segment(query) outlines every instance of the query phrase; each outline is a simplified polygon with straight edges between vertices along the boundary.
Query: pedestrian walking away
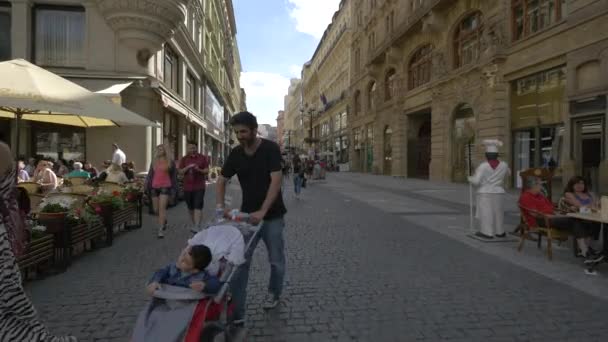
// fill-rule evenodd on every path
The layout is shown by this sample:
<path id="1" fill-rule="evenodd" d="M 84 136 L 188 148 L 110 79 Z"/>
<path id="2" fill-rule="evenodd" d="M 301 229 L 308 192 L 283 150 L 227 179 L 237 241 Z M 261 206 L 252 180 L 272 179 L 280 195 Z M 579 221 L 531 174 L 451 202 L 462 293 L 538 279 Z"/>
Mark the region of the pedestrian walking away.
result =
<path id="1" fill-rule="evenodd" d="M 36 311 L 24 291 L 22 284 L 21 274 L 16 261 L 16 256 L 20 255 L 23 251 L 25 239 L 25 230 L 23 218 L 20 214 L 16 196 L 16 184 L 17 178 L 15 165 L 12 161 L 11 152 L 7 145 L 0 142 L 0 280 L 0 330 L 0 341 L 40 341 L 49 342 L 76 341 L 75 337 L 53 337 L 38 319 Z"/>
<path id="2" fill-rule="evenodd" d="M 154 160 L 151 164 L 149 170 L 146 180 L 146 190 L 152 199 L 154 213 L 158 215 L 158 226 L 157 237 L 160 239 L 164 238 L 164 233 L 167 228 L 167 210 L 169 199 L 177 189 L 177 170 L 169 148 L 167 145 L 162 144 L 157 146 Z"/>
<path id="3" fill-rule="evenodd" d="M 299 156 L 296 155 L 293 160 L 293 171 L 294 177 L 293 175 L 294 185 L 294 191 L 297 199 L 298 198 L 301 192 L 301 191 L 304 178 L 304 167 L 302 162 L 299 157 Z"/>
<path id="4" fill-rule="evenodd" d="M 241 112 L 231 117 L 230 124 L 235 133 L 240 144 L 231 151 L 222 169 L 222 173 L 217 182 L 217 208 L 224 208 L 224 201 L 226 190 L 226 183 L 232 176 L 237 175 L 239 180 L 242 192 L 242 202 L 241 211 L 250 214 L 250 219 L 252 224 L 262 223 L 259 234 L 256 234 L 247 253 L 246 262 L 239 270 L 231 284 L 235 305 L 235 309 L 231 319 L 234 324 L 244 323 L 246 304 L 246 289 L 248 281 L 251 257 L 260 239 L 264 241 L 268 252 L 271 271 L 267 297 L 263 305 L 264 309 L 271 309 L 277 306 L 282 293 L 285 270 L 284 237 L 283 238 L 285 208 L 282 197 L 281 188 L 282 173 L 281 168 L 281 154 L 279 146 L 274 142 L 257 137 L 257 130 L 258 126 L 256 117 L 248 112 Z"/>
<path id="5" fill-rule="evenodd" d="M 188 146 L 188 154 L 181 159 L 178 167 L 180 172 L 183 176 L 184 195 L 192 225 L 196 228 L 200 226 L 202 219 L 202 212 L 204 205 L 204 201 L 206 185 L 206 177 L 209 172 L 209 158 L 199 153 L 197 144 L 190 143 Z"/>

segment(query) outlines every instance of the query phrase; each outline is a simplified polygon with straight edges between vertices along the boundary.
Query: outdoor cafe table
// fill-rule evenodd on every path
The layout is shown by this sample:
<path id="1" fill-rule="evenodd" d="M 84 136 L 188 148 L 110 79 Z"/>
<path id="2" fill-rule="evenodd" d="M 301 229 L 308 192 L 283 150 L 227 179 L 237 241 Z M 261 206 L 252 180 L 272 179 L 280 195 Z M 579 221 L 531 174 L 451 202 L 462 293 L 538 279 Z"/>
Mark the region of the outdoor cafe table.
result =
<path id="1" fill-rule="evenodd" d="M 603 220 L 600 213 L 591 213 L 587 214 L 579 213 L 568 213 L 567 216 L 582 220 L 596 222 L 601 224 L 603 235 L 603 251 L 605 255 L 608 255 L 608 228 L 604 225 L 608 224 L 608 220 Z"/>

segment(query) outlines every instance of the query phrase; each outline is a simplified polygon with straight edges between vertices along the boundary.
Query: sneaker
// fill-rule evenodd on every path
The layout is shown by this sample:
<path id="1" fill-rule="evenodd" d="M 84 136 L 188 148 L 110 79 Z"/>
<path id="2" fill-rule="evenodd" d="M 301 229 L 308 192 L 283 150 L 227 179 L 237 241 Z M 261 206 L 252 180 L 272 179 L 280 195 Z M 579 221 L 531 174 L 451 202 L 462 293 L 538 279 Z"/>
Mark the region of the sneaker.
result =
<path id="1" fill-rule="evenodd" d="M 245 319 L 236 319 L 238 320 L 233 320 L 231 323 L 232 326 L 237 327 L 243 327 L 245 324 Z"/>
<path id="2" fill-rule="evenodd" d="M 506 237 L 506 233 L 501 233 L 503 234 L 496 234 L 495 236 L 498 238 L 504 238 Z"/>
<path id="3" fill-rule="evenodd" d="M 594 255 L 590 253 L 589 252 L 585 259 L 584 263 L 587 264 L 596 264 L 604 260 L 604 255 Z"/>
<path id="4" fill-rule="evenodd" d="M 279 303 L 279 298 L 274 295 L 270 294 L 268 294 L 263 304 L 263 309 L 266 310 L 274 309 Z"/>
<path id="5" fill-rule="evenodd" d="M 157 238 L 159 239 L 163 239 L 164 237 L 164 230 L 162 227 L 158 229 Z"/>

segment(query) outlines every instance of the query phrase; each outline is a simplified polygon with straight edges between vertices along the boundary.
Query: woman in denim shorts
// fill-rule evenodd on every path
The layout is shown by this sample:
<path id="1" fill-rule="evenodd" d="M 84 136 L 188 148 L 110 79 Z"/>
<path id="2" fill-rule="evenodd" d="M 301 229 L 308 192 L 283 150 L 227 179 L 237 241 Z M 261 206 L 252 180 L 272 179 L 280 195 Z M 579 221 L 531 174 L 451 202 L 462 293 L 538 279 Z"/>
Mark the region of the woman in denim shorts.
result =
<path id="1" fill-rule="evenodd" d="M 157 237 L 160 239 L 164 238 L 164 232 L 167 228 L 167 209 L 169 198 L 176 187 L 177 183 L 177 177 L 176 166 L 169 149 L 167 145 L 162 144 L 157 146 L 154 160 L 151 164 L 146 181 L 146 188 L 150 194 L 152 201 L 154 211 L 158 216 L 158 228 Z"/>

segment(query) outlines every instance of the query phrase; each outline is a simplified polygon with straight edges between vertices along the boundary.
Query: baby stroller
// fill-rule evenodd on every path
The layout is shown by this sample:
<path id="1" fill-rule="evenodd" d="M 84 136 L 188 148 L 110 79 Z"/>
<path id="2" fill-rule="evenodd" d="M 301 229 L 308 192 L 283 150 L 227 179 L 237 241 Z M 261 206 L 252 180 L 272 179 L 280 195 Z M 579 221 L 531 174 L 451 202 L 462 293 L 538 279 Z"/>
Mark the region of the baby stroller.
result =
<path id="1" fill-rule="evenodd" d="M 230 282 L 239 268 L 245 261 L 246 251 L 250 248 L 252 239 L 259 231 L 260 225 L 254 226 L 247 223 L 247 218 L 243 216 L 237 220 L 218 222 L 198 232 L 188 241 L 188 245 L 195 245 L 204 244 L 211 249 L 213 260 L 206 270 L 212 274 L 217 274 L 222 285 L 217 294 L 209 295 L 186 288 L 163 285 L 155 292 L 151 301 L 140 314 L 137 320 L 133 334 L 132 342 L 200 342 L 223 341 L 237 341 L 243 339 L 242 333 L 233 328 L 228 321 L 233 309 L 230 299 Z"/>

